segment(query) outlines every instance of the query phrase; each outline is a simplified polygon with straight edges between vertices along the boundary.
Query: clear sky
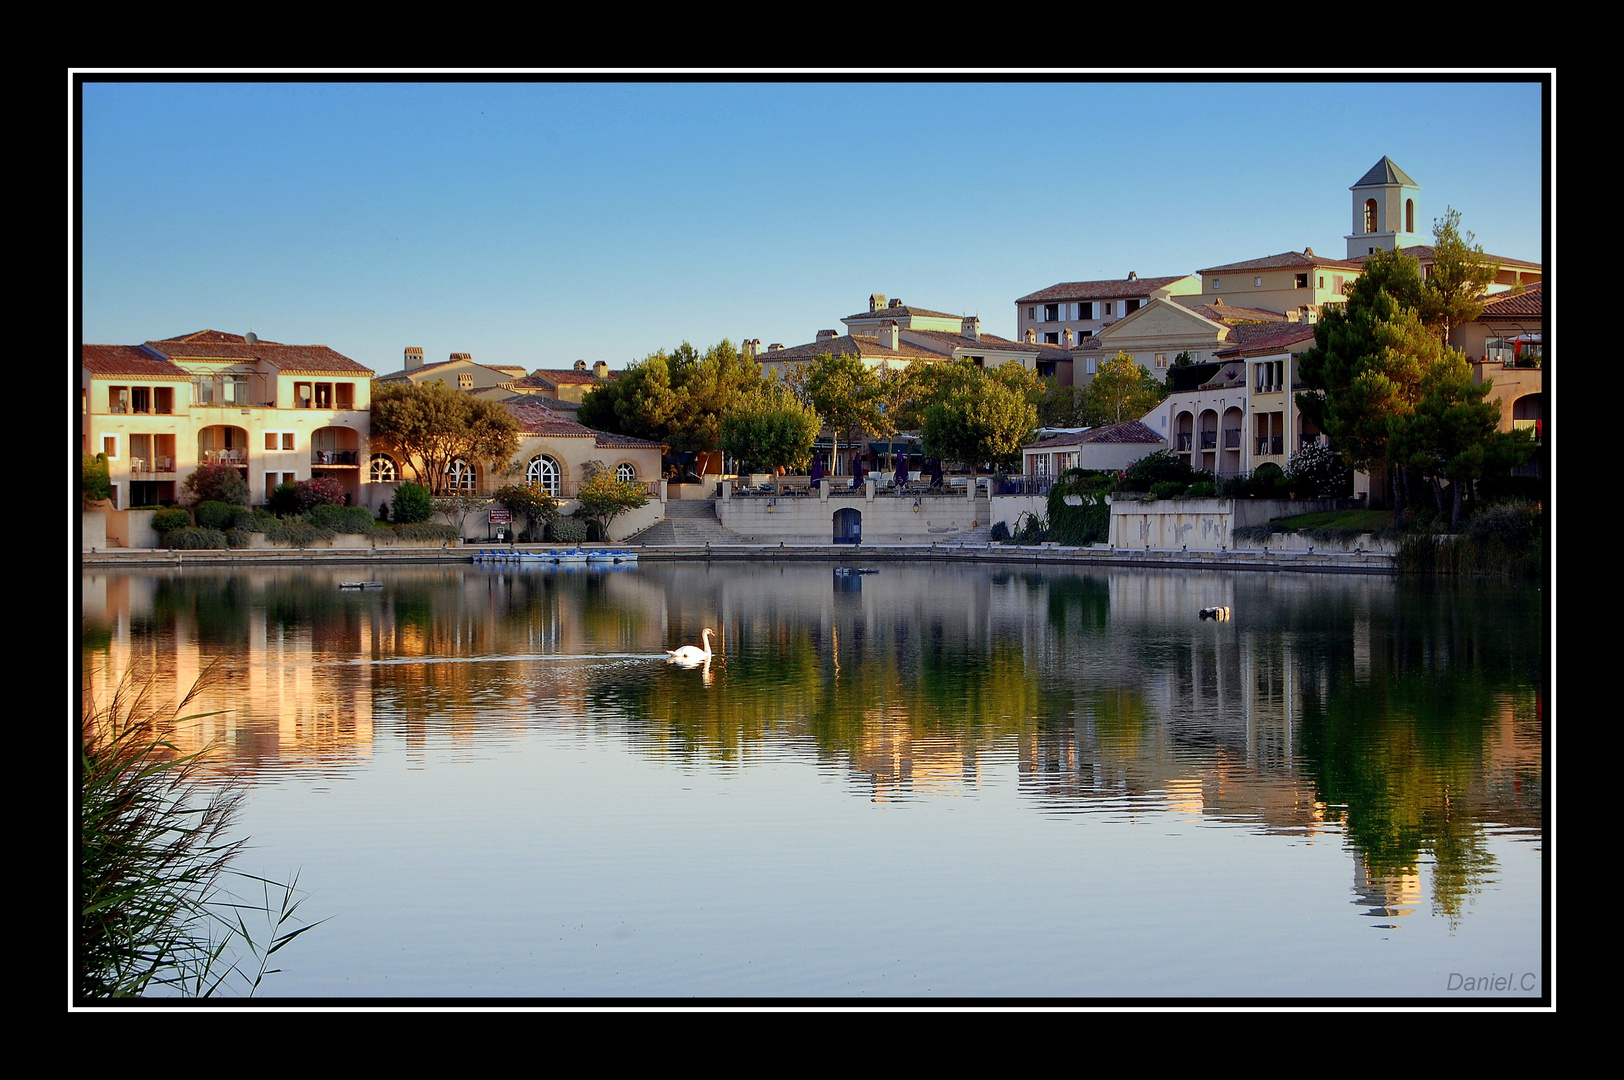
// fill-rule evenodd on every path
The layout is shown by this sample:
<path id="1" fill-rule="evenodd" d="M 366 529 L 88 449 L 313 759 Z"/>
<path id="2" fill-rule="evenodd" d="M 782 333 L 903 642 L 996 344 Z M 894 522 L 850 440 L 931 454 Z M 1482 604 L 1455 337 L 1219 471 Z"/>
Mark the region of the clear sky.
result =
<path id="1" fill-rule="evenodd" d="M 1176 274 L 1302 248 L 1341 258 L 1351 226 L 1351 185 L 1385 153 L 1421 185 L 1418 227 L 1453 206 L 1490 254 L 1542 259 L 1545 107 L 1539 82 L 1475 82 L 1461 75 L 1445 81 L 1362 81 L 832 82 L 137 82 L 87 81 L 82 92 L 79 261 L 85 342 L 132 343 L 210 328 L 300 344 L 323 343 L 383 373 L 400 369 L 403 348 L 420 345 L 431 362 L 462 351 L 483 362 L 553 368 L 602 358 L 615 367 L 686 340 L 701 348 L 724 338 L 801 345 L 863 307 L 872 291 L 949 314 L 979 313 L 986 331 L 1013 337 L 1015 298 L 1061 281 Z"/>

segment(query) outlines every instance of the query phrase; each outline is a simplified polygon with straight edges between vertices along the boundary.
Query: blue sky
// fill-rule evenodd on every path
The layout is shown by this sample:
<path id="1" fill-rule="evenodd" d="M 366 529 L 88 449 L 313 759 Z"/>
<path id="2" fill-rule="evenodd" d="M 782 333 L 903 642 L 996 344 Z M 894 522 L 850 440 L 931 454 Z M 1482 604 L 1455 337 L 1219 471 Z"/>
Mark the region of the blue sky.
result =
<path id="1" fill-rule="evenodd" d="M 1476 82 L 1453 81 L 917 82 L 89 82 L 83 87 L 80 258 L 85 342 L 132 343 L 210 327 L 298 344 L 324 343 L 382 373 L 399 369 L 405 346 L 535 369 L 603 358 L 615 367 L 686 340 L 702 348 L 723 338 L 801 345 L 863 307 L 872 291 L 947 313 L 979 313 L 985 330 L 1012 337 L 1016 297 L 1060 281 L 1173 274 L 1305 247 L 1340 257 L 1351 222 L 1349 186 L 1386 153 L 1420 184 L 1423 222 L 1454 206 L 1488 252 L 1535 261 L 1542 258 L 1544 113 L 1539 83 Z"/>

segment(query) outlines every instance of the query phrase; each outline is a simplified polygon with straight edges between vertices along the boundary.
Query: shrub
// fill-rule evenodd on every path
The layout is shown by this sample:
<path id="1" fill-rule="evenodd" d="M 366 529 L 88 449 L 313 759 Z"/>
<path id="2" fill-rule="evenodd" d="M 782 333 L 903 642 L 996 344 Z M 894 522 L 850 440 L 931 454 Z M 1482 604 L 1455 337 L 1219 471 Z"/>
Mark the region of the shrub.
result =
<path id="1" fill-rule="evenodd" d="M 364 507 L 344 506 L 332 504 L 321 504 L 311 508 L 303 517 L 311 523 L 337 533 L 365 535 L 371 532 L 375 523 L 371 512 Z"/>
<path id="2" fill-rule="evenodd" d="M 275 525 L 265 530 L 266 538 L 274 543 L 289 545 L 303 549 L 320 540 L 330 540 L 334 534 L 332 530 L 312 523 L 303 517 L 293 517 L 278 520 Z"/>
<path id="3" fill-rule="evenodd" d="M 1010 529 L 1005 521 L 1000 520 L 992 525 L 990 533 L 990 538 L 993 542 L 1004 543 L 1008 542 L 1010 537 Z"/>
<path id="4" fill-rule="evenodd" d="M 428 521 L 433 512 L 432 496 L 428 488 L 410 481 L 405 481 L 398 485 L 395 496 L 393 519 L 397 524 L 413 524 Z"/>
<path id="5" fill-rule="evenodd" d="M 1254 470 L 1248 482 L 1248 494 L 1254 497 L 1267 498 L 1281 497 L 1286 493 L 1284 471 L 1276 464 L 1268 461 Z"/>
<path id="6" fill-rule="evenodd" d="M 267 500 L 267 509 L 278 518 L 291 517 L 299 514 L 297 492 L 295 484 L 290 482 L 284 482 L 274 488 Z"/>
<path id="7" fill-rule="evenodd" d="M 264 508 L 255 508 L 252 512 L 252 531 L 264 533 L 275 526 L 278 520 L 275 514 Z"/>
<path id="8" fill-rule="evenodd" d="M 426 522 L 419 522 L 395 526 L 394 531 L 399 538 L 414 541 L 437 541 L 443 543 L 453 543 L 460 539 L 457 529 L 449 524 Z"/>
<path id="9" fill-rule="evenodd" d="M 560 517 L 549 524 L 547 531 L 551 542 L 560 543 L 581 543 L 586 541 L 588 536 L 586 522 L 572 517 Z"/>
<path id="10" fill-rule="evenodd" d="M 224 549 L 228 547 L 226 533 L 217 529 L 189 527 L 171 531 L 164 536 L 166 546 L 171 549 L 193 550 L 198 549 Z"/>
<path id="11" fill-rule="evenodd" d="M 109 467 L 105 453 L 99 453 L 95 455 L 82 455 L 81 494 L 82 501 L 89 502 L 110 499 L 111 491 Z"/>
<path id="12" fill-rule="evenodd" d="M 253 514 L 246 507 L 234 504 L 216 501 L 205 501 L 197 504 L 194 508 L 197 524 L 202 527 L 223 530 L 252 528 Z"/>
<path id="13" fill-rule="evenodd" d="M 1284 473 L 1287 489 L 1301 497 L 1340 498 L 1352 494 L 1353 471 L 1344 464 L 1340 453 L 1321 443 L 1304 447 L 1290 459 Z"/>
<path id="14" fill-rule="evenodd" d="M 183 490 L 190 495 L 192 502 L 216 501 L 245 506 L 250 502 L 249 488 L 238 469 L 228 464 L 219 463 L 202 466 L 192 472 L 183 483 Z"/>
<path id="15" fill-rule="evenodd" d="M 1047 507 L 1048 539 L 1070 546 L 1083 546 L 1106 541 L 1109 536 L 1110 507 L 1105 500 L 1118 480 L 1117 474 L 1109 472 L 1089 472 L 1075 468 L 1065 472 L 1050 490 Z"/>
<path id="16" fill-rule="evenodd" d="M 229 548 L 234 549 L 244 549 L 250 547 L 253 534 L 252 530 L 240 528 L 226 529 L 224 534 Z"/>
<path id="17" fill-rule="evenodd" d="M 1132 464 L 1122 473 L 1116 490 L 1132 492 L 1148 492 L 1157 483 L 1177 481 L 1181 486 L 1186 486 L 1196 479 L 1196 473 L 1184 459 L 1168 449 L 1145 456 Z"/>
<path id="18" fill-rule="evenodd" d="M 1185 498 L 1214 498 L 1217 494 L 1217 487 L 1215 482 L 1209 481 L 1201 481 L 1191 484 L 1185 494 Z"/>
<path id="19" fill-rule="evenodd" d="M 297 513 L 306 513 L 315 507 L 323 505 L 342 505 L 345 500 L 345 493 L 340 482 L 334 478 L 321 476 L 298 482 L 294 485 Z"/>
<path id="20" fill-rule="evenodd" d="M 192 520 L 190 512 L 180 507 L 173 507 L 155 511 L 151 521 L 151 528 L 161 536 L 191 526 Z"/>
<path id="21" fill-rule="evenodd" d="M 1181 480 L 1167 480 L 1154 483 L 1150 486 L 1148 493 L 1150 500 L 1177 498 L 1182 496 L 1190 485 L 1186 482 Z"/>

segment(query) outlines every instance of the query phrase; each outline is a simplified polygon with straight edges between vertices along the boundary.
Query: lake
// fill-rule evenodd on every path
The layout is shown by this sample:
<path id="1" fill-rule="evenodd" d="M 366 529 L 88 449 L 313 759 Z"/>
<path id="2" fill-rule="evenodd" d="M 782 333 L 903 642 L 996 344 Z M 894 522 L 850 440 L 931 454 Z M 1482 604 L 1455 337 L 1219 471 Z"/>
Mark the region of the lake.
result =
<path id="1" fill-rule="evenodd" d="M 244 869 L 280 880 L 297 871 L 308 918 L 328 920 L 280 953 L 260 995 L 307 998 L 730 999 L 1430 999 L 1467 1006 L 1545 993 L 1543 830 L 1544 592 L 1536 585 L 1234 571 L 1036 569 L 862 561 L 852 576 L 819 561 L 647 563 L 635 568 L 560 570 L 454 565 L 432 567 L 84 570 L 80 579 L 85 684 L 104 699 L 125 670 L 149 671 L 174 696 L 218 656 L 224 672 L 179 736 L 182 748 L 212 747 L 215 774 L 246 783 Z M 665 650 L 698 642 L 714 628 L 710 665 L 689 670 L 665 663 Z M 339 591 L 337 582 L 371 572 L 380 590 Z M 1208 605 L 1230 606 L 1227 622 L 1196 617 Z"/>

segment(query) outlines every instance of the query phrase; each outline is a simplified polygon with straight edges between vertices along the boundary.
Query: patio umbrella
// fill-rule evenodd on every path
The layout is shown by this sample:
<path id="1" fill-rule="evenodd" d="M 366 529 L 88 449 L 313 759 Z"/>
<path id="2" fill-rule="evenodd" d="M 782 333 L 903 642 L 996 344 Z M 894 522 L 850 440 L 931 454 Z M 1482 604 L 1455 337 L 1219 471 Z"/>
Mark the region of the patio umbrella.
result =
<path id="1" fill-rule="evenodd" d="M 854 455 L 853 460 L 853 465 L 852 480 L 850 486 L 856 488 L 862 486 L 864 477 L 864 469 L 861 457 Z"/>
<path id="2" fill-rule="evenodd" d="M 934 488 L 941 488 L 943 481 L 940 458 L 931 458 L 931 486 Z"/>
<path id="3" fill-rule="evenodd" d="M 810 487 L 814 489 L 820 488 L 824 473 L 821 462 L 821 452 L 814 452 L 812 456 L 812 463 L 811 470 L 809 474 L 811 480 Z"/>
<path id="4" fill-rule="evenodd" d="M 906 453 L 901 453 L 896 455 L 895 483 L 899 486 L 906 485 L 909 479 L 908 460 Z"/>

